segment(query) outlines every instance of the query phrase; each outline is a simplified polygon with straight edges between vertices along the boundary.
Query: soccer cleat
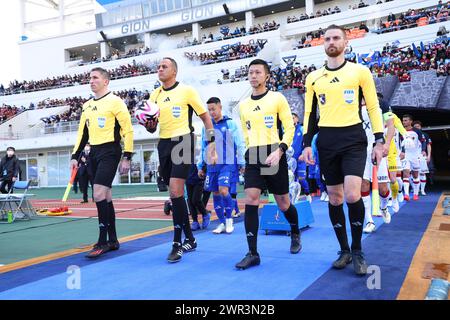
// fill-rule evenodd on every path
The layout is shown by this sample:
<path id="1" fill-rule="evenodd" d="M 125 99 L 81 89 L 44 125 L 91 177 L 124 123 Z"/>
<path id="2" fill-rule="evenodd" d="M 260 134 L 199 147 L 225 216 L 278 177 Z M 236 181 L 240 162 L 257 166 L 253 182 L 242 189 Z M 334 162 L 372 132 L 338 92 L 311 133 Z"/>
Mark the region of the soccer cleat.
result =
<path id="1" fill-rule="evenodd" d="M 111 250 L 108 244 L 99 245 L 98 243 L 94 245 L 92 250 L 87 253 L 86 257 L 91 259 L 96 258 L 105 253 Z"/>
<path id="2" fill-rule="evenodd" d="M 182 245 L 182 251 L 184 252 L 188 252 L 195 251 L 196 247 L 197 249 L 197 244 L 196 239 L 192 240 L 185 239 Z"/>
<path id="3" fill-rule="evenodd" d="M 406 195 L 405 193 L 404 197 L 404 201 L 410 201 L 410 199 L 409 195 Z"/>
<path id="4" fill-rule="evenodd" d="M 84 200 L 80 202 L 81 204 L 88 203 L 88 200 Z"/>
<path id="5" fill-rule="evenodd" d="M 415 201 L 419 200 L 419 196 L 415 194 L 413 196 L 413 200 Z"/>
<path id="6" fill-rule="evenodd" d="M 385 209 L 381 209 L 381 211 L 384 223 L 389 224 L 391 221 L 391 216 L 387 208 L 383 208 Z"/>
<path id="7" fill-rule="evenodd" d="M 202 227 L 202 229 L 207 229 L 208 225 L 209 227 L 211 216 L 212 215 L 208 212 L 207 214 L 203 216 Z"/>
<path id="8" fill-rule="evenodd" d="M 324 200 L 325 202 L 329 202 L 329 197 L 327 193 Z"/>
<path id="9" fill-rule="evenodd" d="M 373 233 L 371 232 L 375 231 L 376 225 L 372 222 L 367 222 L 365 228 L 363 230 L 364 233 Z"/>
<path id="10" fill-rule="evenodd" d="M 393 201 L 392 208 L 394 213 L 397 213 L 399 210 L 399 204 L 398 199 L 394 199 Z"/>
<path id="11" fill-rule="evenodd" d="M 296 254 L 301 251 L 302 247 L 301 242 L 301 235 L 292 233 L 291 236 L 291 242 L 290 251 L 292 254 Z"/>
<path id="12" fill-rule="evenodd" d="M 200 225 L 198 221 L 193 221 L 191 224 L 191 230 L 194 231 L 195 231 L 200 229 Z"/>
<path id="13" fill-rule="evenodd" d="M 311 204 L 312 202 L 312 196 L 311 195 L 307 195 L 306 198 L 306 200 L 310 202 Z"/>
<path id="14" fill-rule="evenodd" d="M 332 265 L 334 269 L 341 269 L 345 268 L 348 264 L 352 262 L 352 255 L 349 250 L 338 251 L 339 257 L 336 261 L 334 261 Z"/>
<path id="15" fill-rule="evenodd" d="M 248 252 L 244 258 L 238 263 L 235 266 L 237 269 L 244 270 L 250 267 L 259 265 L 260 263 L 260 257 L 258 253 L 254 254 L 253 254 L 250 252 Z"/>
<path id="16" fill-rule="evenodd" d="M 356 250 L 352 252 L 352 258 L 353 262 L 354 270 L 357 275 L 366 275 L 367 273 L 367 264 L 364 258 L 364 255 L 362 251 Z"/>
<path id="17" fill-rule="evenodd" d="M 237 218 L 241 216 L 241 213 L 239 212 L 233 212 L 232 215 L 233 218 Z"/>
<path id="18" fill-rule="evenodd" d="M 423 196 L 426 196 L 426 192 L 423 190 L 419 193 Z"/>
<path id="19" fill-rule="evenodd" d="M 233 220 L 232 218 L 228 218 L 230 219 L 226 219 L 226 223 L 225 228 L 226 233 L 232 233 L 234 231 Z"/>
<path id="20" fill-rule="evenodd" d="M 172 248 L 172 249 L 167 259 L 169 261 L 167 262 L 174 263 L 180 261 L 182 257 L 183 251 L 181 244 L 177 242 L 174 242 Z"/>
<path id="21" fill-rule="evenodd" d="M 114 240 L 116 241 L 108 241 L 108 245 L 110 250 L 113 251 L 118 250 L 120 247 L 120 242 L 119 244 L 118 240 Z"/>
<path id="22" fill-rule="evenodd" d="M 217 228 L 213 230 L 214 235 L 215 234 L 219 234 L 225 232 L 226 228 L 224 223 L 220 223 Z"/>
<path id="23" fill-rule="evenodd" d="M 321 201 L 325 201 L 325 199 L 327 196 L 327 192 L 324 191 L 321 195 L 320 200 Z"/>

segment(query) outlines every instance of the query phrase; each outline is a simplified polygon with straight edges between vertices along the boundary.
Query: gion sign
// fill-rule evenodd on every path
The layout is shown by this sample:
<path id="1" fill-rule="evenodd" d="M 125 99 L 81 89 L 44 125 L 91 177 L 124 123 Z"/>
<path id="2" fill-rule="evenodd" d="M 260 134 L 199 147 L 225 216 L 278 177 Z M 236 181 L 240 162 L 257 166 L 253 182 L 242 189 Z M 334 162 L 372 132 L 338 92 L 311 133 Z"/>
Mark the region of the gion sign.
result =
<path id="1" fill-rule="evenodd" d="M 151 31 L 178 25 L 183 24 L 191 23 L 225 15 L 224 14 L 222 3 L 217 3 L 215 4 L 209 4 L 171 13 L 160 15 L 156 15 L 149 18 L 129 22 L 125 23 L 120 26 L 120 36 Z M 252 9 L 286 1 L 287 0 L 245 0 L 247 1 L 236 0 L 227 4 L 232 13 L 247 11 Z M 117 36 L 117 26 L 108 31 L 110 37 Z"/>

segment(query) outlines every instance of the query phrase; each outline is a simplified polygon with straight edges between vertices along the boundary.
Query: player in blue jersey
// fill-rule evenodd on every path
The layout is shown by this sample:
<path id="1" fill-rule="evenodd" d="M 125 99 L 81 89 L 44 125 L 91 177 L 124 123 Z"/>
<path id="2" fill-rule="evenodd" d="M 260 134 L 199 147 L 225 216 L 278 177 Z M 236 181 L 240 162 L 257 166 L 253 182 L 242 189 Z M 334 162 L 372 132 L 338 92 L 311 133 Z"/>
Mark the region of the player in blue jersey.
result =
<path id="1" fill-rule="evenodd" d="M 306 179 L 306 164 L 302 159 L 302 155 L 303 147 L 302 149 L 303 139 L 303 126 L 299 122 L 299 118 L 297 114 L 293 113 L 292 114 L 295 127 L 295 131 L 293 141 L 291 145 L 294 150 L 293 158 L 297 160 L 297 166 L 295 172 L 295 179 L 300 183 L 302 191 L 306 196 L 308 201 L 313 201 L 310 195 L 308 182 Z"/>
<path id="2" fill-rule="evenodd" d="M 220 223 L 213 233 L 218 234 L 225 232 L 232 233 L 234 229 L 232 215 L 234 207 L 230 191 L 232 185 L 235 180 L 234 173 L 236 165 L 244 166 L 244 145 L 236 124 L 231 118 L 222 114 L 222 107 L 220 99 L 216 97 L 211 97 L 207 102 L 208 110 L 212 120 L 215 132 L 215 144 L 218 157 L 218 161 L 215 165 L 207 164 L 207 170 L 205 181 L 205 190 L 213 192 L 213 204 Z M 204 156 L 207 146 L 206 140 L 202 138 L 202 150 L 201 157 L 197 166 L 198 168 L 200 177 L 205 177 L 205 173 L 203 170 L 205 156 Z"/>

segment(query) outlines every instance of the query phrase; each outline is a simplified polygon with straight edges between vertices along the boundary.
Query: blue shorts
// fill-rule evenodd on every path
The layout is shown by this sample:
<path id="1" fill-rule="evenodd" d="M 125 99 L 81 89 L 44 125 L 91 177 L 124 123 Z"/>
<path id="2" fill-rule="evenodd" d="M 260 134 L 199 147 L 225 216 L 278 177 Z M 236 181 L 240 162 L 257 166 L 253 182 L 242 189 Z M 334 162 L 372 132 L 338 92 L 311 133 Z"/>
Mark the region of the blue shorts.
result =
<path id="1" fill-rule="evenodd" d="M 232 181 L 233 177 L 232 176 L 233 172 L 229 170 L 230 169 L 224 167 L 218 171 L 212 172 L 208 172 L 207 170 L 207 173 L 205 181 L 205 190 L 207 191 L 214 192 L 218 192 L 219 190 L 219 186 L 231 188 L 229 187 L 232 185 Z"/>
<path id="2" fill-rule="evenodd" d="M 302 178 L 300 179 L 305 179 L 306 177 L 306 163 L 303 161 L 298 161 L 297 164 L 297 166 L 295 174 L 295 178 L 297 179 Z"/>
<path id="3" fill-rule="evenodd" d="M 237 194 L 237 184 L 239 181 L 239 170 L 235 170 L 232 172 L 232 176 L 230 188 L 230 194 Z"/>
<path id="4" fill-rule="evenodd" d="M 315 179 L 320 178 L 320 170 L 318 165 L 310 165 L 309 167 L 308 178 L 311 179 Z"/>

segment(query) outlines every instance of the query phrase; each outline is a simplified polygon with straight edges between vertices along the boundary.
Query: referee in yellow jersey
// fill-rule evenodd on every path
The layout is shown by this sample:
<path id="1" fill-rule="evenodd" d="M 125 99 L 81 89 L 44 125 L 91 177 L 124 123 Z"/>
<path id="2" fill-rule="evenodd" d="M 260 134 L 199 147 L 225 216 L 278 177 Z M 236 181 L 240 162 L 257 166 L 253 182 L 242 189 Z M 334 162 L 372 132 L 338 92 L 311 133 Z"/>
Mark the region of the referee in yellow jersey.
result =
<path id="1" fill-rule="evenodd" d="M 93 196 L 98 210 L 99 230 L 99 236 L 98 241 L 87 255 L 88 258 L 96 258 L 109 251 L 119 249 L 115 224 L 115 214 L 111 190 L 113 180 L 120 162 L 120 172 L 124 174 L 128 173 L 133 150 L 133 129 L 129 112 L 127 107 L 120 97 L 113 94 L 109 89 L 110 75 L 104 68 L 93 68 L 90 73 L 90 87 L 95 96 L 83 104 L 77 139 L 72 153 L 71 170 L 77 166 L 79 156 L 89 140 L 91 147 L 90 153 L 93 175 Z M 122 154 L 121 141 L 123 137 L 124 143 L 124 149 Z"/>
<path id="2" fill-rule="evenodd" d="M 273 193 L 279 209 L 283 212 L 291 227 L 291 243 L 290 252 L 296 254 L 301 250 L 300 233 L 296 208 L 290 203 L 289 192 L 288 166 L 285 153 L 292 142 L 295 129 L 290 108 L 286 98 L 280 93 L 267 90 L 266 84 L 270 77 L 270 68 L 264 60 L 256 59 L 249 64 L 249 79 L 252 90 L 252 95 L 240 103 L 239 108 L 242 127 L 247 149 L 245 155 L 245 191 L 246 195 L 245 216 L 245 228 L 249 250 L 245 257 L 235 267 L 239 269 L 246 269 L 260 264 L 260 258 L 257 248 L 257 237 L 259 221 L 258 212 L 261 191 L 267 187 L 270 193 Z"/>
<path id="3" fill-rule="evenodd" d="M 194 164 L 194 153 L 195 147 L 192 122 L 192 117 L 194 112 L 198 115 L 205 125 L 208 144 L 207 162 L 216 163 L 217 159 L 214 142 L 214 131 L 211 119 L 197 91 L 190 86 L 180 83 L 176 79 L 178 68 L 176 61 L 172 58 L 166 57 L 160 61 L 158 68 L 158 76 L 162 85 L 151 93 L 150 100 L 157 104 L 160 110 L 159 123 L 160 127 L 159 136 L 158 151 L 160 166 L 160 173 L 165 183 L 169 185 L 169 190 L 173 211 L 174 237 L 172 249 L 167 259 L 172 263 L 180 261 L 184 252 L 196 250 L 197 244 L 190 227 L 187 205 L 184 196 L 184 186 L 189 174 L 191 165 Z M 156 128 L 156 122 L 146 124 L 147 131 L 153 132 Z M 181 239 L 183 229 L 187 238 L 182 244 Z"/>
<path id="4" fill-rule="evenodd" d="M 361 196 L 361 186 L 366 160 L 366 154 L 367 138 L 362 125 L 361 108 L 361 101 L 364 97 L 375 139 L 375 145 L 372 152 L 372 160 L 379 164 L 382 158 L 384 141 L 382 117 L 374 81 L 369 69 L 361 65 L 345 61 L 344 52 L 348 43 L 344 29 L 335 25 L 331 25 L 326 30 L 324 36 L 324 45 L 327 58 L 327 65 L 309 74 L 306 79 L 305 113 L 304 120 L 304 159 L 309 164 L 315 164 L 312 154 L 311 143 L 314 134 L 319 131 L 317 142 L 321 171 L 324 176 L 329 198 L 329 215 L 336 235 L 340 245 L 339 257 L 333 264 L 333 268 L 342 269 L 353 260 L 355 274 L 362 275 L 367 274 L 367 267 L 361 247 L 361 242 L 365 213 L 364 206 Z M 343 206 L 344 196 L 348 207 L 352 238 L 351 251 L 347 239 L 346 224 Z"/>

